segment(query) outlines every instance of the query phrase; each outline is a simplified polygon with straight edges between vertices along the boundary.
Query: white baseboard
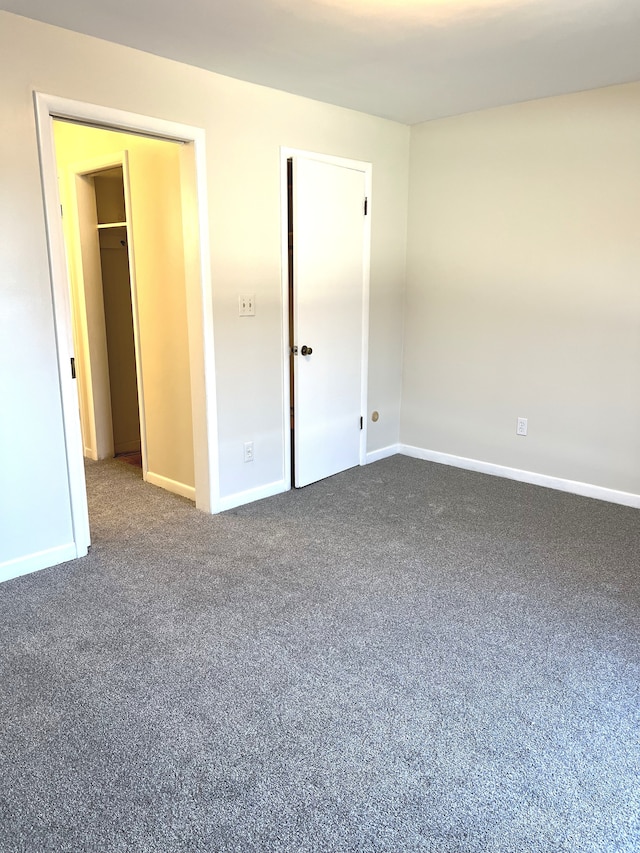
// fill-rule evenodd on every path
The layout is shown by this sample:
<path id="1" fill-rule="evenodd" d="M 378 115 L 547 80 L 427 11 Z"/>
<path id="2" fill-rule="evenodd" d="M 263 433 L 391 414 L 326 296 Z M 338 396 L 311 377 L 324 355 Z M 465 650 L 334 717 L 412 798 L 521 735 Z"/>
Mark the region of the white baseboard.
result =
<path id="1" fill-rule="evenodd" d="M 266 485 L 222 497 L 219 500 L 216 508 L 216 512 L 222 512 L 249 503 L 289 491 L 290 488 L 284 479 Z"/>
<path id="2" fill-rule="evenodd" d="M 194 501 L 195 501 L 195 487 L 186 485 L 155 473 L 147 471 L 145 480 L 151 484 Z"/>
<path id="3" fill-rule="evenodd" d="M 376 461 L 393 456 L 400 452 L 400 444 L 394 444 L 374 451 L 368 452 L 366 455 L 366 465 Z"/>
<path id="4" fill-rule="evenodd" d="M 518 469 L 412 446 L 399 444 L 399 453 L 415 458 L 470 470 L 541 486 L 640 509 L 640 495 L 561 478 Z"/>
<path id="5" fill-rule="evenodd" d="M 27 555 L 11 560 L 0 563 L 0 582 L 44 569 L 85 555 L 87 550 L 79 554 L 74 543 L 69 543 L 64 545 Z"/>

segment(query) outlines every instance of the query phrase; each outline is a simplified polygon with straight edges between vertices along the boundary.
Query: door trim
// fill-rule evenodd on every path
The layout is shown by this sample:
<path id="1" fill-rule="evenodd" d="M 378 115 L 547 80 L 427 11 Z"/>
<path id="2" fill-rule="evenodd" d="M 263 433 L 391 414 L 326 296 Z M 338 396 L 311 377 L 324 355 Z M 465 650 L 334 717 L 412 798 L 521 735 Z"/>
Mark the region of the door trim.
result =
<path id="1" fill-rule="evenodd" d="M 182 195 L 185 238 L 185 263 L 193 417 L 196 506 L 207 512 L 217 512 L 220 504 L 218 469 L 218 444 L 211 273 L 207 195 L 205 131 L 200 128 L 33 91 L 49 258 L 53 308 L 72 521 L 77 557 L 86 554 L 90 541 L 85 477 L 76 383 L 71 377 L 70 360 L 74 355 L 69 288 L 57 177 L 53 124 L 53 119 L 66 119 L 118 131 L 141 133 L 183 143 L 180 168 L 189 180 L 183 182 Z"/>
<path id="2" fill-rule="evenodd" d="M 362 333 L 361 368 L 361 398 L 360 403 L 363 426 L 360 436 L 359 465 L 367 464 L 366 450 L 367 446 L 368 359 L 369 347 L 369 316 L 371 249 L 372 169 L 372 163 L 282 146 L 280 150 L 281 214 L 281 271 L 282 293 L 282 380 L 283 402 L 283 480 L 287 489 L 292 489 L 290 411 L 291 401 L 289 379 L 290 362 L 289 341 L 288 216 L 287 161 L 291 158 L 306 158 L 362 172 L 365 177 L 365 193 L 368 200 L 368 211 L 364 221 L 363 253 Z"/>

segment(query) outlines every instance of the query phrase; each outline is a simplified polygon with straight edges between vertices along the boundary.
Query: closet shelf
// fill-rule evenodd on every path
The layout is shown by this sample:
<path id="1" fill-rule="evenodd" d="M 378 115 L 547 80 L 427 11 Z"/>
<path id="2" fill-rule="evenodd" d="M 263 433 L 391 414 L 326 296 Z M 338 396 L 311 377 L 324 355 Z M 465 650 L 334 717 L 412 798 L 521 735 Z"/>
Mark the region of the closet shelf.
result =
<path id="1" fill-rule="evenodd" d="M 99 223 L 97 226 L 98 230 L 122 227 L 126 227 L 127 224 L 125 220 L 124 222 L 106 223 Z"/>

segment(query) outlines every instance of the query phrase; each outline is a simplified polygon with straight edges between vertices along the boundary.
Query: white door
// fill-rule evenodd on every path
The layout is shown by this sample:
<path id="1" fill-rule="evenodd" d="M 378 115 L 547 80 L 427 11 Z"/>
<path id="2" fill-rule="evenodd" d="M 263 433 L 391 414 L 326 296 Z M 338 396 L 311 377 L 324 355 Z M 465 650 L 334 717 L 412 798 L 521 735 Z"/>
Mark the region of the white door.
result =
<path id="1" fill-rule="evenodd" d="M 300 487 L 360 464 L 363 406 L 363 324 L 365 301 L 365 213 L 366 175 L 364 171 L 304 157 L 294 157 L 292 174 L 293 308 L 294 358 L 294 486 Z"/>

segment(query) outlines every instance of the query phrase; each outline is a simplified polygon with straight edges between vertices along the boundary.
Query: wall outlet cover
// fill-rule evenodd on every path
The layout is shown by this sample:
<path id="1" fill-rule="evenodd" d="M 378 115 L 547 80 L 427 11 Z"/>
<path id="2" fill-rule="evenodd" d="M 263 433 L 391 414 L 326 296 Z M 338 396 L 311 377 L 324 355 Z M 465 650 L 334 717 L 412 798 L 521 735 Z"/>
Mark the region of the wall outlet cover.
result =
<path id="1" fill-rule="evenodd" d="M 255 295 L 251 294 L 247 295 L 239 295 L 239 316 L 243 317 L 250 316 L 255 316 Z"/>

